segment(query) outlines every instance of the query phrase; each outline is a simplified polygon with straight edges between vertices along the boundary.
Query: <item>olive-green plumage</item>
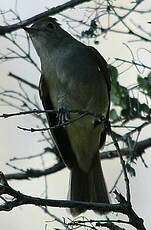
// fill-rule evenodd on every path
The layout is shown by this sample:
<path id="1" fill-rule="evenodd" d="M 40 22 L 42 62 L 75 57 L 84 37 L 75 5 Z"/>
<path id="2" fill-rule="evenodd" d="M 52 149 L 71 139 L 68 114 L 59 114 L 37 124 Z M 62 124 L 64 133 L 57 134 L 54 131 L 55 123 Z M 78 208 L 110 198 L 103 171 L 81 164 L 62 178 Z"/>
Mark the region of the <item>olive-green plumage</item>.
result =
<path id="1" fill-rule="evenodd" d="M 31 28 L 26 28 L 26 30 L 30 35 L 34 46 L 41 60 L 41 68 L 42 74 L 39 89 L 42 102 L 45 109 L 74 109 L 85 110 L 93 112 L 99 112 L 103 115 L 108 118 L 109 114 L 110 98 L 110 76 L 108 70 L 106 61 L 103 58 L 94 48 L 85 45 L 78 41 L 60 27 L 55 18 L 48 17 L 34 23 Z M 77 200 L 79 201 L 109 203 L 108 193 L 107 191 L 101 166 L 98 152 L 104 143 L 106 135 L 103 124 L 99 123 L 99 121 L 97 126 L 93 116 L 86 116 L 65 127 L 51 130 L 52 134 L 62 158 L 71 171 L 70 188 L 68 196 L 71 200 Z M 50 112 L 47 116 L 50 127 L 51 126 L 57 125 L 59 121 L 57 116 Z M 71 214 L 75 216 L 86 210 L 76 207 L 78 208 L 71 208 Z M 72 114 L 70 118 L 74 118 L 78 115 Z M 103 214 L 98 209 L 97 212 Z"/>

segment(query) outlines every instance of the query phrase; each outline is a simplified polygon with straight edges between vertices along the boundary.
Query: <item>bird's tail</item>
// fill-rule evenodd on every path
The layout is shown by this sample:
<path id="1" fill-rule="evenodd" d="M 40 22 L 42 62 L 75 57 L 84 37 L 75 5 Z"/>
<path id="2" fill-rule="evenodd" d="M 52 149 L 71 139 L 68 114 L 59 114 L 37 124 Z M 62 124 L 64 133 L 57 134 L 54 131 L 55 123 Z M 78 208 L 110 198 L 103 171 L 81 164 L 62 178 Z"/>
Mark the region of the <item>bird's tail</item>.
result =
<path id="1" fill-rule="evenodd" d="M 70 188 L 68 196 L 69 200 L 89 202 L 104 203 L 110 203 L 108 194 L 103 174 L 99 158 L 98 154 L 93 161 L 92 166 L 88 173 L 87 173 L 83 171 L 77 166 L 73 168 L 72 167 L 71 173 L 70 184 Z M 75 208 L 71 208 L 70 211 L 73 216 L 76 216 L 87 210 L 85 208 L 77 207 Z M 106 212 L 105 213 L 99 210 L 94 211 L 100 214 L 105 214 Z"/>

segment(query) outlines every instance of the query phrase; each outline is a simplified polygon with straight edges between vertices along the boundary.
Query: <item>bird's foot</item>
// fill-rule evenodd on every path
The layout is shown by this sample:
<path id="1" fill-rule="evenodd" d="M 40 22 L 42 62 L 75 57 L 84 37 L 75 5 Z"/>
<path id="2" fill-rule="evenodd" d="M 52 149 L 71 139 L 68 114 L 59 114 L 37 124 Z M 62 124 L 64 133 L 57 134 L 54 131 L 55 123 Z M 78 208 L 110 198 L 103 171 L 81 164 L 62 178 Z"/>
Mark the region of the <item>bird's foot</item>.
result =
<path id="1" fill-rule="evenodd" d="M 62 125 L 66 123 L 70 120 L 70 113 L 66 110 L 68 109 L 66 109 L 62 107 L 63 108 L 59 108 L 59 110 L 57 114 L 58 122 L 59 120 L 58 125 Z"/>

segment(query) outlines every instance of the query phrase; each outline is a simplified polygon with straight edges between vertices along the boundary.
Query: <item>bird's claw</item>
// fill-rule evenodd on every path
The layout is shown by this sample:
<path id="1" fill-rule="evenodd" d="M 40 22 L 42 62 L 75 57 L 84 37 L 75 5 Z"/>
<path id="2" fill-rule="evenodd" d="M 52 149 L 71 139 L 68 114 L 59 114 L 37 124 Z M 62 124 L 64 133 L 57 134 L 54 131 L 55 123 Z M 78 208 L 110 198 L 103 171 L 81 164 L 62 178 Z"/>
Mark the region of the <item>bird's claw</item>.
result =
<path id="1" fill-rule="evenodd" d="M 68 109 L 66 109 L 62 107 L 63 108 L 60 108 L 57 114 L 58 121 L 59 121 L 58 125 L 60 125 L 61 123 L 61 125 L 69 121 L 70 118 L 69 113 L 67 110 Z"/>

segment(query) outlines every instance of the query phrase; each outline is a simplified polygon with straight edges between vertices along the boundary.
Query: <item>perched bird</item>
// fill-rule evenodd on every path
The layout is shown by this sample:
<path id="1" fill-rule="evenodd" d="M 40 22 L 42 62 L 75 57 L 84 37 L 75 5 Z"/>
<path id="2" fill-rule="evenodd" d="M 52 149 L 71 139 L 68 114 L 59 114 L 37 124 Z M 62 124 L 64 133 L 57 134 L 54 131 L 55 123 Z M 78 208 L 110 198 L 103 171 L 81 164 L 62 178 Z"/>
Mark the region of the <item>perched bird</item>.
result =
<path id="1" fill-rule="evenodd" d="M 33 44 L 41 60 L 41 71 L 42 73 L 40 81 L 39 90 L 44 109 L 48 110 L 71 110 L 75 109 L 101 113 L 104 117 L 109 118 L 110 96 L 110 90 L 111 86 L 110 77 L 107 64 L 104 59 L 95 48 L 86 45 L 73 38 L 71 35 L 61 28 L 56 19 L 51 17 L 45 17 L 45 18 L 37 21 L 29 28 L 24 28 L 29 34 Z M 105 142 L 106 136 L 106 132 L 103 123 L 98 121 L 94 116 L 87 115 L 66 126 L 50 130 L 55 141 L 62 159 L 71 172 L 70 187 L 68 197 L 72 200 L 89 202 L 110 203 L 102 170 L 99 157 L 99 150 Z M 47 117 L 50 127 L 58 125 L 60 117 L 53 113 L 47 113 Z M 85 211 L 86 208 L 76 207 L 69 210 L 74 217 Z M 70 120 L 80 115 L 75 114 L 70 114 Z M 97 209 L 96 212 L 103 214 L 101 210 Z"/>

